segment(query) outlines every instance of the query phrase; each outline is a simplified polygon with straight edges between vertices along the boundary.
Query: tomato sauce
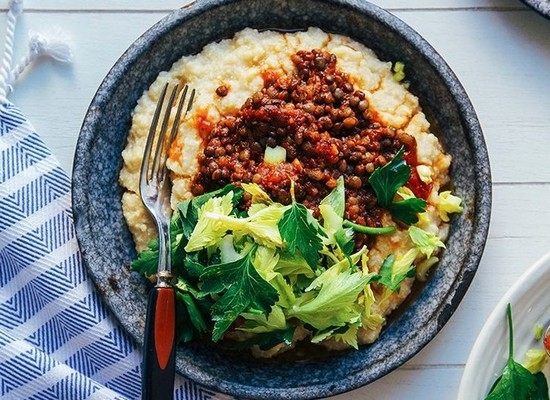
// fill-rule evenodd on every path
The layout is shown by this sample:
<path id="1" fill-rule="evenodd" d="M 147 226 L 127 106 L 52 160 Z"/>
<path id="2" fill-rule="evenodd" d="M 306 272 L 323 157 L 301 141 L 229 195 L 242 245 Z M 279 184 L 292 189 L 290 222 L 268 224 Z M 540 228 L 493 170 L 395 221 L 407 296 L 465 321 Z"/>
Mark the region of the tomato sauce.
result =
<path id="1" fill-rule="evenodd" d="M 214 125 L 204 116 L 198 117 L 199 130 L 205 139 L 204 154 L 199 157 L 200 167 L 192 186 L 193 194 L 198 195 L 221 187 L 228 183 L 254 182 L 263 187 L 273 200 L 286 204 L 291 201 L 290 185 L 293 180 L 295 198 L 318 214 L 319 201 L 335 187 L 338 178 L 343 175 L 346 189 L 346 218 L 354 222 L 371 226 L 381 226 L 382 209 L 378 206 L 374 192 L 368 181 L 371 173 L 391 160 L 400 149 L 405 148 L 405 160 L 411 167 L 411 177 L 407 185 L 418 197 L 427 198 L 431 188 L 420 180 L 415 168 L 417 164 L 415 139 L 401 130 L 384 125 L 372 111 L 365 93 L 354 88 L 348 76 L 336 68 L 336 56 L 327 52 L 314 50 L 297 52 L 291 58 L 296 67 L 296 74 L 284 75 L 267 69 L 262 74 L 264 85 L 262 89 L 250 97 L 234 115 L 229 115 Z M 272 147 L 280 146 L 286 150 L 286 159 L 275 165 L 265 163 L 263 157 L 267 146 Z"/>

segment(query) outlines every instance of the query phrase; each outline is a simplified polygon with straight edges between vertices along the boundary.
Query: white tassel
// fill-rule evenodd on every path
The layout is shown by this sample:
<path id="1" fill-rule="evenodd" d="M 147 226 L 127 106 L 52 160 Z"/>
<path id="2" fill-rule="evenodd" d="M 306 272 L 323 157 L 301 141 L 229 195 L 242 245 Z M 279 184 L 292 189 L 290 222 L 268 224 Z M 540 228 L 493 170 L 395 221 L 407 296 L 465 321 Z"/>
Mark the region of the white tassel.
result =
<path id="1" fill-rule="evenodd" d="M 44 35 L 37 33 L 31 34 L 29 46 L 32 52 L 34 52 L 39 56 L 43 55 L 48 56 L 59 62 L 66 63 L 72 61 L 72 54 L 70 46 L 69 46 L 66 34 L 59 28 L 58 28 L 50 34 Z"/>
<path id="2" fill-rule="evenodd" d="M 29 65 L 38 58 L 43 56 L 50 57 L 59 62 L 66 63 L 71 62 L 72 58 L 72 53 L 66 35 L 60 29 L 56 29 L 55 31 L 47 35 L 36 33 L 31 33 L 29 41 L 29 51 L 27 55 L 21 59 L 19 63 L 10 71 L 10 75 L 7 81 L 7 90 L 6 94 L 10 93 L 15 82 Z"/>
<path id="3" fill-rule="evenodd" d="M 13 85 L 29 65 L 38 58 L 42 56 L 49 57 L 59 62 L 64 63 L 72 61 L 72 53 L 66 36 L 59 28 L 46 35 L 38 33 L 31 33 L 29 40 L 29 53 L 19 61 L 19 63 L 12 68 L 13 42 L 17 17 L 23 10 L 23 0 L 10 0 L 7 18 L 5 45 L 4 53 L 0 67 L 0 102 L 7 102 L 7 97 L 13 90 Z"/>

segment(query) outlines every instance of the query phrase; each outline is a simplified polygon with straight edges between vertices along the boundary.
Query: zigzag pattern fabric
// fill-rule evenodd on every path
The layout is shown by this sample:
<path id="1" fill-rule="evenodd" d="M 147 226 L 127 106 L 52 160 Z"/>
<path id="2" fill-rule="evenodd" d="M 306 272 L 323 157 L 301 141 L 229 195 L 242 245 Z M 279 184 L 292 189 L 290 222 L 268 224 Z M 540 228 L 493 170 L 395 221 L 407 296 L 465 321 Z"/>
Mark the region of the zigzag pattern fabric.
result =
<path id="1" fill-rule="evenodd" d="M 141 353 L 113 318 L 102 302 L 86 273 L 75 236 L 71 208 L 70 179 L 49 151 L 24 115 L 10 103 L 0 104 L 0 399 L 26 399 L 139 399 L 141 395 Z M 175 399 L 228 399 L 177 375 L 175 389 Z"/>

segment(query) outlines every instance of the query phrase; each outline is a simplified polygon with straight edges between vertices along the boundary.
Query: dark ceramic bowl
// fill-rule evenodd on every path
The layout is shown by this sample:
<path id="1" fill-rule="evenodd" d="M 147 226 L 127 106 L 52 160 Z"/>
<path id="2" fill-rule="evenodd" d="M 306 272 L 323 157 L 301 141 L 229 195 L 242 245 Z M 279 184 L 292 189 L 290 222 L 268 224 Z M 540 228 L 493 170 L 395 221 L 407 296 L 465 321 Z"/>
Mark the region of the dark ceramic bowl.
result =
<path id="1" fill-rule="evenodd" d="M 521 1 L 545 17 L 550 19 L 550 0 L 523 0 Z"/>
<path id="2" fill-rule="evenodd" d="M 204 45 L 230 36 L 244 28 L 295 30 L 315 26 L 327 31 L 347 35 L 373 49 L 381 59 L 405 62 L 411 91 L 419 97 L 424 110 L 454 162 L 451 172 L 455 192 L 463 199 L 464 211 L 453 219 L 446 250 L 428 282 L 409 304 L 383 331 L 378 341 L 368 347 L 318 360 L 269 364 L 236 358 L 199 345 L 182 346 L 177 353 L 177 371 L 185 376 L 212 389 L 231 394 L 241 398 L 300 399 L 324 397 L 351 390 L 372 382 L 400 366 L 418 352 L 433 338 L 452 315 L 474 277 L 485 243 L 490 217 L 491 189 L 489 163 L 483 135 L 471 104 L 463 88 L 451 70 L 431 46 L 406 24 L 388 12 L 361 0 L 207 0 L 194 3 L 169 15 L 141 36 L 117 62 L 98 89 L 83 123 L 75 156 L 73 183 L 73 202 L 77 233 L 84 259 L 97 288 L 121 323 L 138 344 L 142 345 L 147 291 L 148 287 L 143 278 L 129 271 L 128 266 L 136 255 L 121 209 L 121 191 L 117 180 L 121 164 L 121 154 L 130 124 L 131 112 L 139 98 L 161 71 L 166 70 L 181 56 L 199 52 Z"/>

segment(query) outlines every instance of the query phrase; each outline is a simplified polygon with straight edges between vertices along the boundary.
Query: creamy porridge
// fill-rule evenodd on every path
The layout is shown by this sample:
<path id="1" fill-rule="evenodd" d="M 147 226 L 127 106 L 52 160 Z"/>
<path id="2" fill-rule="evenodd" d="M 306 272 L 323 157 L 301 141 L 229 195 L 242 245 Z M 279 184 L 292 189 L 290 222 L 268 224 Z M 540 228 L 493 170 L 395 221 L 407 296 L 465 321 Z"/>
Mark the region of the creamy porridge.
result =
<path id="1" fill-rule="evenodd" d="M 342 243 L 331 229 L 319 236 L 324 246 L 319 259 L 329 264 L 312 268 L 310 276 L 285 275 L 275 263 L 269 274 L 259 267 L 259 275 L 279 291 L 279 299 L 263 322 L 259 323 L 247 308 L 221 336 L 242 341 L 268 331 L 271 319 L 281 316 L 282 322 L 275 330 L 282 331 L 292 326 L 292 340 L 273 346 L 252 346 L 258 356 L 269 356 L 293 346 L 294 342 L 308 338 L 331 349 L 353 347 L 375 341 L 388 316 L 410 294 L 414 279 L 425 279 L 429 268 L 436 263 L 448 230 L 449 213 L 461 211 L 460 200 L 444 189 L 449 183 L 448 171 L 451 161 L 434 135 L 416 97 L 408 91 L 400 76 L 402 66 L 379 60 L 371 50 L 348 38 L 311 28 L 305 32 L 285 33 L 245 29 L 230 39 L 208 45 L 197 55 L 184 57 L 160 75 L 138 102 L 133 114 L 127 145 L 123 152 L 124 165 L 120 174 L 120 184 L 125 189 L 122 200 L 123 210 L 138 251 L 146 250 L 156 230 L 138 195 L 139 172 L 143 150 L 153 112 L 162 88 L 166 82 L 187 84 L 197 90 L 192 112 L 179 126 L 178 136 L 172 146 L 168 164 L 173 182 L 172 205 L 176 211 L 179 204 L 231 184 L 245 188 L 241 207 L 248 211 L 257 201 L 257 186 L 270 199 L 260 205 L 268 209 L 274 202 L 287 210 L 295 202 L 305 205 L 315 219 L 327 224 L 322 199 L 345 187 L 342 233 L 353 234 L 353 250 L 342 256 Z M 358 313 L 345 324 L 341 321 L 325 324 L 299 317 L 307 295 L 323 289 L 323 272 L 345 258 L 352 267 L 346 274 L 373 275 L 357 292 L 348 314 Z M 392 169 L 408 171 L 406 181 L 384 205 L 374 180 Z M 282 244 L 254 243 L 255 258 L 263 251 L 269 252 L 271 259 L 283 260 L 288 249 L 283 236 Z M 405 203 L 422 204 L 422 209 L 399 216 Z M 392 228 L 383 234 L 364 233 L 357 227 Z M 235 239 L 235 248 L 246 253 L 250 247 Z M 282 286 L 293 292 L 284 302 L 280 295 Z M 382 279 L 385 263 L 395 270 Z M 220 252 L 219 246 L 203 245 L 211 253 Z M 325 255 L 327 247 L 339 249 L 335 254 Z M 187 243 L 186 250 L 198 250 Z M 395 278 L 395 288 L 387 281 Z M 238 230 L 226 229 L 234 236 Z M 328 243 L 333 236 L 337 238 L 335 243 Z"/>

